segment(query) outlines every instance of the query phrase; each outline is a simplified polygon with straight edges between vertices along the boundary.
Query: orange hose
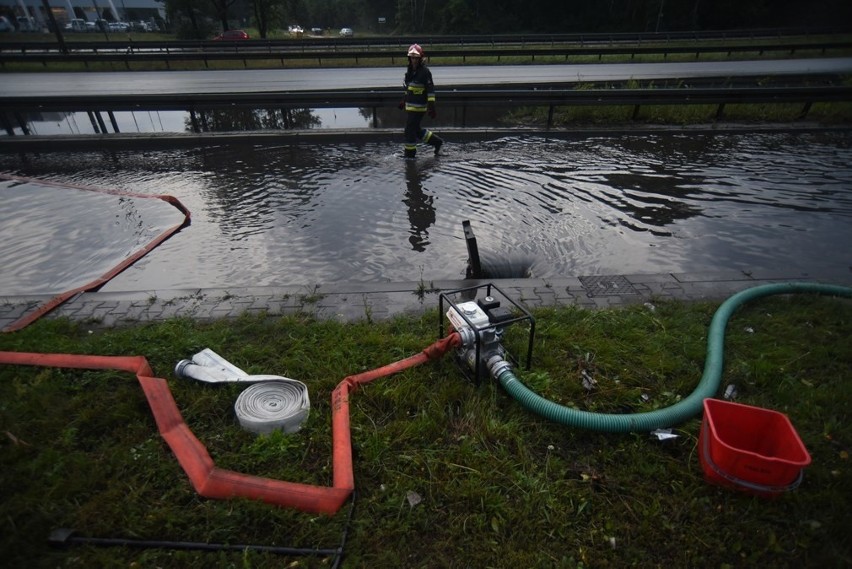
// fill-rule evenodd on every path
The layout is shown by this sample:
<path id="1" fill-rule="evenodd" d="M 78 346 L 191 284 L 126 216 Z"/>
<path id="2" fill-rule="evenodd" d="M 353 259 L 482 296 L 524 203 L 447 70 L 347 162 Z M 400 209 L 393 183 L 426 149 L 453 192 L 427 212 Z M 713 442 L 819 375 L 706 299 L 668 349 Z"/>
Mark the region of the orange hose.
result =
<path id="1" fill-rule="evenodd" d="M 380 368 L 345 378 L 332 393 L 333 487 L 327 487 L 282 481 L 234 472 L 216 467 L 206 448 L 195 436 L 186 424 L 164 379 L 155 377 L 146 359 L 142 356 L 110 356 L 9 352 L 0 352 L 0 364 L 24 365 L 88 369 L 110 369 L 134 373 L 139 381 L 155 419 L 159 432 L 167 443 L 198 493 L 206 498 L 223 499 L 239 497 L 262 501 L 307 512 L 331 514 L 336 513 L 354 490 L 349 411 L 349 395 L 356 387 L 442 356 L 461 341 L 455 333 L 436 342 L 418 354 Z"/>
<path id="2" fill-rule="evenodd" d="M 183 227 L 189 224 L 191 215 L 189 211 L 177 198 L 167 195 L 150 195 L 95 188 L 70 184 L 62 184 L 41 180 L 4 175 L 0 175 L 0 179 L 7 179 L 35 183 L 42 185 L 73 188 L 87 191 L 140 198 L 151 198 L 163 200 L 178 209 L 184 216 L 183 221 L 167 229 L 144 246 L 125 258 L 118 264 L 92 281 L 76 288 L 61 292 L 36 308 L 0 330 L 0 332 L 12 332 L 22 329 L 78 294 L 99 288 L 148 253 Z"/>

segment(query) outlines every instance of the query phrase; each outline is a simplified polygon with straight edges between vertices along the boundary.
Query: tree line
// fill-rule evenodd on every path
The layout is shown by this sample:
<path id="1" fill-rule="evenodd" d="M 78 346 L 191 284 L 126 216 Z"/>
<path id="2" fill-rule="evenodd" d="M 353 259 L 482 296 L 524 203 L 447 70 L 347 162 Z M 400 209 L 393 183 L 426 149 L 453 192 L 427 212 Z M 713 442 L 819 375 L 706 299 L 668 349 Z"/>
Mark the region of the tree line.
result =
<path id="1" fill-rule="evenodd" d="M 307 30 L 317 28 L 335 33 L 342 27 L 352 27 L 359 33 L 398 35 L 439 34 L 593 33 L 689 31 L 764 28 L 788 28 L 849 26 L 852 32 L 852 3 L 848 0 L 717 0 L 529 0 L 525 2 L 514 0 L 161 0 L 179 37 L 202 39 L 219 30 L 253 27 L 263 39 L 274 31 L 296 24 Z"/>

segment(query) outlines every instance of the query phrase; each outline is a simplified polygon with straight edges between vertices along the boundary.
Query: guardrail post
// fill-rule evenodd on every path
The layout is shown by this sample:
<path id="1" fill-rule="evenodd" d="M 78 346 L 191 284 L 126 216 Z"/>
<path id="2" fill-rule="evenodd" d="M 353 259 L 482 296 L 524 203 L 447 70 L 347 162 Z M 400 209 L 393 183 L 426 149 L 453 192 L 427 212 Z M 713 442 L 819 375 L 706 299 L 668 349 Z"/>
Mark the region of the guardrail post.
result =
<path id="1" fill-rule="evenodd" d="M 106 134 L 107 133 L 107 129 L 104 121 L 100 112 L 101 111 L 95 111 L 94 114 L 102 133 Z"/>
<path id="2" fill-rule="evenodd" d="M 717 111 L 715 116 L 715 120 L 718 121 L 722 119 L 724 110 L 726 104 L 721 102 L 718 106 Z"/>
<path id="3" fill-rule="evenodd" d="M 115 133 L 119 133 L 120 131 L 113 111 L 108 111 L 108 115 L 109 117 Z"/>
<path id="4" fill-rule="evenodd" d="M 89 118 L 92 125 L 93 129 L 96 134 L 100 134 L 100 130 L 94 116 L 94 113 L 91 111 L 87 111 L 87 114 Z"/>
<path id="5" fill-rule="evenodd" d="M 548 115 L 546 129 L 547 130 L 549 131 L 551 129 L 553 121 L 554 105 L 550 103 L 548 111 Z"/>
<path id="6" fill-rule="evenodd" d="M 14 128 L 13 128 L 6 112 L 2 112 L 0 115 L 0 121 L 2 121 L 2 125 L 8 136 L 15 136 Z"/>
<path id="7" fill-rule="evenodd" d="M 24 135 L 30 135 L 31 133 L 26 121 L 20 113 L 14 112 L 15 116 L 21 128 Z"/>
<path id="8" fill-rule="evenodd" d="M 809 112 L 812 106 L 812 102 L 811 101 L 807 101 L 796 119 L 800 120 L 805 118 Z"/>

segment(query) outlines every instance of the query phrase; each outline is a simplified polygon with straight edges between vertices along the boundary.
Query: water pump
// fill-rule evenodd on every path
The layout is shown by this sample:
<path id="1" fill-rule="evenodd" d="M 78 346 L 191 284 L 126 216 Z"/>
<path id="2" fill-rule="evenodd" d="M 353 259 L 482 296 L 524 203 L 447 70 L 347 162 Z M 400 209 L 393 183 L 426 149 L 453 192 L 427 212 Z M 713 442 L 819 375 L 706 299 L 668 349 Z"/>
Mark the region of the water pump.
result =
<path id="1" fill-rule="evenodd" d="M 518 323 L 526 323 L 529 328 L 526 361 L 526 370 L 530 369 L 535 326 L 534 318 L 527 310 L 512 300 L 495 285 L 489 283 L 440 294 L 439 303 L 439 334 L 443 334 L 443 316 L 445 315 L 452 330 L 458 332 L 461 338 L 461 346 L 457 349 L 456 359 L 465 375 L 477 385 L 491 370 L 492 375 L 512 362 L 518 366 L 518 361 L 505 347 L 506 331 L 509 326 Z M 445 300 L 449 306 L 446 312 L 444 306 Z M 454 298 L 460 301 L 455 303 Z"/>

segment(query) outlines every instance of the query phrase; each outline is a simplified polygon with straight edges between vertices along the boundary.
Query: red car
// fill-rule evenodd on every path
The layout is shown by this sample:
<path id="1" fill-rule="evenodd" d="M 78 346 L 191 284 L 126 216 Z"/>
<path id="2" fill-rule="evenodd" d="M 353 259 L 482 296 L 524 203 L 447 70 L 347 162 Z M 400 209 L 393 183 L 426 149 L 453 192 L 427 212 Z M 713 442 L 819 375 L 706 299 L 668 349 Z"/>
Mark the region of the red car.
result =
<path id="1" fill-rule="evenodd" d="M 245 31 L 241 30 L 227 30 L 218 35 L 213 38 L 215 40 L 246 40 L 250 39 L 249 35 Z"/>

